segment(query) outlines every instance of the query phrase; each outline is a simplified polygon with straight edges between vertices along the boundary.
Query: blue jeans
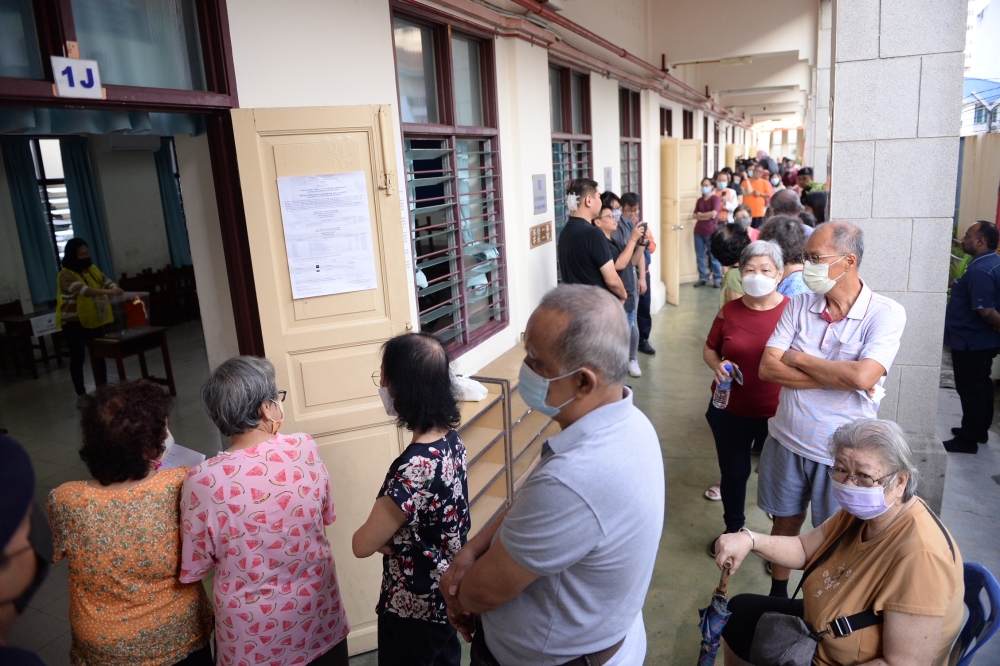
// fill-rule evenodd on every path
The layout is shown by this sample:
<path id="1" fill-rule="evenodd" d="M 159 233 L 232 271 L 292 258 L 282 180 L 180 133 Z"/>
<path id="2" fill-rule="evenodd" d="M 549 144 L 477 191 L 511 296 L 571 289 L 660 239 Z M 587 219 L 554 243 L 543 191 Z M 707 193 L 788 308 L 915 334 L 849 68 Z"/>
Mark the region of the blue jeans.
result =
<path id="1" fill-rule="evenodd" d="M 711 238 L 697 235 L 694 235 L 697 265 L 700 281 L 705 282 L 708 278 L 706 260 L 706 254 L 710 257 L 712 272 L 712 276 L 716 285 L 721 284 L 722 278 L 721 263 L 710 253 Z"/>

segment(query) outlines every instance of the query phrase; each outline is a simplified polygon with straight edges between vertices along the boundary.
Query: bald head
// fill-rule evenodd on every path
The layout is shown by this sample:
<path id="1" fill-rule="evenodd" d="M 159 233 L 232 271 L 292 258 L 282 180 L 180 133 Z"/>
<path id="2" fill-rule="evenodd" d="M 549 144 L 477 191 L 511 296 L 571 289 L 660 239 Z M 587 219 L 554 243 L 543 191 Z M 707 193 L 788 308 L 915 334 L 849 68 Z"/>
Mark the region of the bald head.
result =
<path id="1" fill-rule="evenodd" d="M 770 205 L 772 212 L 776 215 L 785 215 L 795 217 L 803 208 L 800 201 L 799 195 L 790 189 L 784 189 L 774 194 L 770 201 Z"/>

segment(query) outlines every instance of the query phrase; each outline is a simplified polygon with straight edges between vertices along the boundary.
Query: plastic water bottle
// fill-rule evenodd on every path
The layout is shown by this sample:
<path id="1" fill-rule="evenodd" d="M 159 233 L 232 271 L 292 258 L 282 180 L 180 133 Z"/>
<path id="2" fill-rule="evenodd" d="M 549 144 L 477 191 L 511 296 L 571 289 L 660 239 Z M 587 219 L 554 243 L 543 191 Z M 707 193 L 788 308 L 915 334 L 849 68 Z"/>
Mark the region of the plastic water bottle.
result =
<path id="1" fill-rule="evenodd" d="M 712 400 L 712 405 L 719 409 L 725 409 L 729 401 L 732 381 L 731 374 L 727 374 L 727 380 L 718 382 Z M 732 367 L 728 364 L 724 366 L 727 373 L 731 373 Z"/>

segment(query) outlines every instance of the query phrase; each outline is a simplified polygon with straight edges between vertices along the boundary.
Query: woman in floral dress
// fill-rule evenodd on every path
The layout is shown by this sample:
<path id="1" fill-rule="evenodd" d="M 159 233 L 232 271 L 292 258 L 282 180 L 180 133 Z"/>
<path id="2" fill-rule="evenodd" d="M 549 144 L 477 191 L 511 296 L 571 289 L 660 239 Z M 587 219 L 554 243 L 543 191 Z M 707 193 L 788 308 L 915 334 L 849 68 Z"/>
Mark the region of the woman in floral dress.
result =
<path id="1" fill-rule="evenodd" d="M 209 642 L 212 629 L 212 609 L 202 585 L 179 582 L 180 558 L 178 499 L 188 468 L 156 469 L 155 461 L 163 455 L 171 399 L 161 387 L 145 380 L 100 386 L 84 411 L 82 425 L 84 443 L 80 453 L 93 479 L 64 483 L 49 493 L 48 513 L 54 539 L 55 560 L 68 559 L 72 640 L 69 660 L 74 664 L 100 664 L 110 666 L 212 666 Z"/>
<path id="2" fill-rule="evenodd" d="M 214 569 L 213 598 L 215 609 L 216 663 L 225 666 L 257 665 L 294 666 L 309 664 L 348 666 L 347 636 L 349 627 L 340 595 L 332 553 L 324 528 L 336 519 L 327 473 L 314 440 L 305 433 L 282 435 L 277 431 L 285 416 L 281 405 L 285 392 L 277 390 L 273 365 L 264 358 L 241 356 L 226 361 L 214 371 L 202 389 L 203 406 L 222 433 L 232 438 L 232 447 L 189 471 L 181 496 L 182 559 L 181 582 L 199 582 Z"/>
<path id="3" fill-rule="evenodd" d="M 470 527 L 465 447 L 454 428 L 461 418 L 451 383 L 448 354 L 437 339 L 427 334 L 410 333 L 395 337 L 384 345 L 379 391 L 388 414 L 397 418 L 397 423 L 412 432 L 411 443 L 391 465 L 368 520 L 353 536 L 353 550 L 356 557 L 368 557 L 377 552 L 383 553 L 383 580 L 378 607 L 379 666 L 460 666 L 461 648 L 457 633 L 448 621 L 444 599 L 438 588 L 442 574 L 465 543 Z"/>

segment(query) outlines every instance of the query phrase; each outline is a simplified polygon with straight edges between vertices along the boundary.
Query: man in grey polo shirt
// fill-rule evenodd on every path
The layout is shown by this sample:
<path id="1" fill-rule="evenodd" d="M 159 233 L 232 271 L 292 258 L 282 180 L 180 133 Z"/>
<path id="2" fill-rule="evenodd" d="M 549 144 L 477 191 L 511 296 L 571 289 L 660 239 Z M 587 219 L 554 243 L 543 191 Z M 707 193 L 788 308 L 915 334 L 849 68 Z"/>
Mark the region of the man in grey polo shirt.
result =
<path id="1" fill-rule="evenodd" d="M 664 513 L 664 472 L 658 438 L 652 424 L 632 403 L 632 391 L 624 387 L 628 363 L 629 329 L 619 301 L 600 287 L 564 284 L 549 292 L 529 320 L 525 336 L 526 355 L 517 390 L 531 408 L 551 416 L 563 429 L 544 443 L 540 462 L 523 485 L 510 509 L 465 545 L 440 581 L 452 622 L 472 643 L 472 664 L 510 666 L 600 663 L 610 666 L 639 666 L 644 660 L 646 641 L 641 611 L 657 553 Z M 476 614 L 482 623 L 475 631 Z"/>
<path id="2" fill-rule="evenodd" d="M 844 222 L 830 222 L 818 227 L 807 243 L 802 281 L 815 293 L 798 295 L 788 304 L 764 350 L 759 373 L 761 379 L 782 385 L 777 412 L 769 421 L 769 435 L 764 444 L 759 467 L 758 507 L 774 516 L 773 535 L 798 536 L 811 502 L 813 527 L 817 527 L 840 508 L 832 496 L 828 468 L 834 464 L 827 447 L 831 436 L 838 427 L 857 418 L 876 418 L 885 378 L 897 352 L 907 316 L 903 307 L 889 298 L 873 293 L 858 275 L 864 249 L 862 231 Z M 787 596 L 788 569 L 773 566 L 771 596 Z"/>

